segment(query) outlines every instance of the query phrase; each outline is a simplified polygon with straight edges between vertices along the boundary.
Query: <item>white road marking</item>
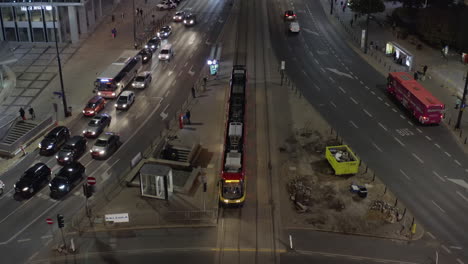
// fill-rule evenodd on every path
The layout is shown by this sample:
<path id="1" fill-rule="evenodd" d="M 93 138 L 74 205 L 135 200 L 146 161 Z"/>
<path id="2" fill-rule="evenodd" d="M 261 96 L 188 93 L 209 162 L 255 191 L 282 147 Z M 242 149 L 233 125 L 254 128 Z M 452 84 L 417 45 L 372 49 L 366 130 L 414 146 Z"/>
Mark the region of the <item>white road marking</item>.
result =
<path id="1" fill-rule="evenodd" d="M 352 75 L 350 74 L 345 73 L 333 68 L 325 68 L 328 70 L 340 76 L 344 76 L 349 78 L 354 79 Z M 334 53 L 333 49 L 332 52 L 333 53 Z M 334 55 L 337 56 L 337 54 Z"/>
<path id="2" fill-rule="evenodd" d="M 406 119 L 402 114 L 398 115 L 403 119 L 405 120 Z"/>
<path id="3" fill-rule="evenodd" d="M 76 191 L 73 193 L 75 196 L 79 196 L 81 194 L 80 191 Z"/>
<path id="4" fill-rule="evenodd" d="M 85 168 L 88 167 L 89 164 L 95 160 L 93 159 L 90 160 L 90 161 L 85 164 L 84 165 Z"/>
<path id="5" fill-rule="evenodd" d="M 392 111 L 396 112 L 398 111 L 394 108 L 392 108 Z"/>
<path id="6" fill-rule="evenodd" d="M 447 152 L 443 152 L 449 157 L 451 157 L 451 154 Z"/>
<path id="7" fill-rule="evenodd" d="M 350 120 L 349 122 L 356 128 L 358 128 L 358 127 L 354 122 Z"/>
<path id="8" fill-rule="evenodd" d="M 465 263 L 458 258 L 456 259 L 459 264 L 463 264 Z"/>
<path id="9" fill-rule="evenodd" d="M 182 71 L 179 71 L 178 76 L 177 74 L 178 78 L 182 73 Z"/>
<path id="10" fill-rule="evenodd" d="M 444 213 L 446 212 L 433 200 L 431 200 L 432 203 Z M 450 253 L 449 250 L 448 252 Z M 443 245 L 442 246 L 443 248 Z"/>
<path id="11" fill-rule="evenodd" d="M 363 81 L 362 80 L 358 81 L 360 82 L 360 84 L 364 85 Z"/>
<path id="12" fill-rule="evenodd" d="M 314 87 L 319 91 L 320 91 L 320 87 L 318 85 L 314 84 Z"/>
<path id="13" fill-rule="evenodd" d="M 426 136 L 424 137 L 430 141 L 433 140 L 428 136 Z"/>
<path id="14" fill-rule="evenodd" d="M 164 96 L 165 97 L 167 97 L 169 94 L 171 90 L 168 89 Z"/>
<path id="15" fill-rule="evenodd" d="M 337 106 L 331 101 L 330 100 L 330 104 L 334 107 L 336 108 Z"/>
<path id="16" fill-rule="evenodd" d="M 362 110 L 369 116 L 372 117 L 372 115 L 365 109 Z"/>
<path id="17" fill-rule="evenodd" d="M 326 72 L 324 68 L 320 67 L 320 69 L 324 74 Z"/>
<path id="18" fill-rule="evenodd" d="M 411 126 L 415 126 L 414 125 L 412 122 L 408 121 L 408 125 L 409 123 Z"/>
<path id="19" fill-rule="evenodd" d="M 352 97 L 349 98 L 356 104 L 358 104 L 358 102 Z"/>
<path id="20" fill-rule="evenodd" d="M 418 128 L 416 128 L 417 131 L 421 133 L 423 133 L 423 131 Z"/>
<path id="21" fill-rule="evenodd" d="M 417 154 L 412 153 L 412 154 L 419 162 L 423 164 L 425 162 L 420 158 L 416 155 Z"/>
<path id="22" fill-rule="evenodd" d="M 382 98 L 378 96 L 377 98 L 381 101 L 383 101 L 383 99 Z"/>
<path id="23" fill-rule="evenodd" d="M 314 58 L 314 61 L 318 64 L 319 64 L 318 60 Z"/>
<path id="24" fill-rule="evenodd" d="M 400 145 L 404 147 L 406 145 L 398 139 L 399 138 L 394 137 L 394 138 Z"/>
<path id="25" fill-rule="evenodd" d="M 384 125 L 379 122 L 378 123 L 380 127 L 382 127 L 385 131 L 389 131 L 388 130 Z"/>
<path id="26" fill-rule="evenodd" d="M 454 161 L 457 165 L 462 166 L 462 164 L 457 160 Z"/>
<path id="27" fill-rule="evenodd" d="M 432 239 L 436 239 L 436 238 L 432 233 L 428 232 L 426 232 Z"/>
<path id="28" fill-rule="evenodd" d="M 434 143 L 435 146 L 440 149 L 442 147 L 436 143 Z"/>
<path id="29" fill-rule="evenodd" d="M 173 74 L 173 71 L 169 71 L 167 75 L 169 76 Z"/>
<path id="30" fill-rule="evenodd" d="M 373 91 L 371 91 L 371 94 L 375 95 L 377 94 Z"/>
<path id="31" fill-rule="evenodd" d="M 344 93 L 346 93 L 346 91 L 340 86 L 337 87 Z"/>
<path id="32" fill-rule="evenodd" d="M 386 102 L 384 104 L 388 107 L 390 107 L 390 104 Z"/>
<path id="33" fill-rule="evenodd" d="M 368 90 L 371 89 L 367 86 L 364 87 Z"/>
<path id="34" fill-rule="evenodd" d="M 330 75 L 329 77 L 330 81 L 335 82 L 335 81 Z"/>
<path id="35" fill-rule="evenodd" d="M 372 141 L 373 146 L 378 150 L 381 152 L 383 152 L 383 150 L 373 142 Z"/>
<path id="36" fill-rule="evenodd" d="M 27 239 L 20 239 L 16 241 L 19 243 L 26 242 L 32 240 L 29 238 L 25 238 Z"/>
<path id="37" fill-rule="evenodd" d="M 441 245 L 441 246 L 446 252 L 450 254 L 451 252 L 445 245 Z"/>
<path id="38" fill-rule="evenodd" d="M 408 180 L 412 180 L 411 179 L 404 171 L 400 169 L 400 171 Z"/>
<path id="39" fill-rule="evenodd" d="M 188 64 L 188 63 L 187 61 L 184 65 L 185 68 Z"/>
<path id="40" fill-rule="evenodd" d="M 443 182 L 447 181 L 442 177 L 435 171 L 433 171 L 433 174 L 437 176 L 442 182 Z"/>
<path id="41" fill-rule="evenodd" d="M 459 246 L 449 246 L 449 248 L 460 250 L 463 248 Z"/>
<path id="42" fill-rule="evenodd" d="M 52 237 L 52 235 L 45 235 L 40 237 L 42 238 L 40 239 L 47 239 Z"/>
<path id="43" fill-rule="evenodd" d="M 301 70 L 304 75 L 306 75 L 308 74 L 304 71 L 306 70 L 301 69 L 303 70 Z"/>
<path id="44" fill-rule="evenodd" d="M 467 202 L 468 202 L 468 198 L 458 191 L 455 192 L 461 197 Z"/>

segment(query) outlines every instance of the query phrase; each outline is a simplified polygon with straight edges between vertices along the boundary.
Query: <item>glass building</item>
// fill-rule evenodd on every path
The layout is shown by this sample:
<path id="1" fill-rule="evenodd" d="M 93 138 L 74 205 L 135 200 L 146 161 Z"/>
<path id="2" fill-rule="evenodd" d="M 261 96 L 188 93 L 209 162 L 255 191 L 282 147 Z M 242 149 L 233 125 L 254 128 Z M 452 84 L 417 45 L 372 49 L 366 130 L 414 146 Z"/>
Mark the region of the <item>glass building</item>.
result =
<path id="1" fill-rule="evenodd" d="M 117 4 L 119 0 L 41 0 L 0 0 L 0 23 L 1 29 L 0 36 L 0 40 L 6 41 L 23 42 L 51 42 L 55 41 L 54 34 L 54 25 L 53 21 L 55 16 L 56 21 L 57 35 L 59 42 L 69 42 L 76 43 L 79 39 L 81 35 L 86 34 L 93 30 L 97 23 L 103 16 L 103 7 L 107 8 Z"/>

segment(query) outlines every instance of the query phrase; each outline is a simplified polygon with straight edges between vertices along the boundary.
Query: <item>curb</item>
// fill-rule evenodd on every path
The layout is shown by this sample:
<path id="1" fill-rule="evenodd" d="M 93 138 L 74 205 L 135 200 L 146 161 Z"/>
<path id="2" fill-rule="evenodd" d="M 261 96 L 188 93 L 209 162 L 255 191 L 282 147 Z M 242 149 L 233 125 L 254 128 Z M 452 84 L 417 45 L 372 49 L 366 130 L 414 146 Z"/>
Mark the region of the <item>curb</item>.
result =
<path id="1" fill-rule="evenodd" d="M 118 231 L 122 231 L 143 230 L 159 229 L 180 228 L 204 228 L 215 227 L 218 225 L 216 224 L 202 224 L 200 225 L 160 225 L 132 227 L 110 228 L 93 228 L 93 230 L 77 231 L 71 232 L 67 232 L 66 235 L 74 235 L 78 234 L 80 237 L 82 234 L 93 233 L 107 232 Z"/>

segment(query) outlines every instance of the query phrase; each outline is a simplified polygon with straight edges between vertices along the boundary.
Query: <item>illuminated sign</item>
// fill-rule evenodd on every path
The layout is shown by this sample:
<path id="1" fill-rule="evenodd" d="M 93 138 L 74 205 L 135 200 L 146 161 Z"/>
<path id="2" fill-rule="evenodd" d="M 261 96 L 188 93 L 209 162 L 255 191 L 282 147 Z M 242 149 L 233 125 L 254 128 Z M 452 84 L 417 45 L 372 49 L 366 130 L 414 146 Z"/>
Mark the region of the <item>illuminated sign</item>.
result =
<path id="1" fill-rule="evenodd" d="M 52 6 L 42 6 L 36 5 L 38 6 L 34 5 L 36 6 L 22 6 L 20 7 L 21 11 L 27 12 L 25 11 L 30 10 L 40 10 L 44 9 L 48 11 L 52 10 Z"/>

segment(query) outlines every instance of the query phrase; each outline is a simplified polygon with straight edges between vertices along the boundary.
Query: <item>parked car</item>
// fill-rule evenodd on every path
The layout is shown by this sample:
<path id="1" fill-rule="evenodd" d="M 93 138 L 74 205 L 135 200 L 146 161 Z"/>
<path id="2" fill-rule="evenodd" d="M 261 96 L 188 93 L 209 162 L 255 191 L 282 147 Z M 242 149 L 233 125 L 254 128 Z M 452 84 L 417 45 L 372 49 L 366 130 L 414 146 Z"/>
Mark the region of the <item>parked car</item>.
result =
<path id="1" fill-rule="evenodd" d="M 24 172 L 24 173 L 20 178 L 14 185 L 15 193 L 19 194 L 23 196 L 30 197 L 39 190 L 50 181 L 51 175 L 51 170 L 46 164 L 42 163 L 36 163 L 36 164 Z"/>
<path id="2" fill-rule="evenodd" d="M 196 24 L 196 16 L 193 14 L 187 14 L 184 19 L 183 22 L 185 26 L 192 26 Z"/>
<path id="3" fill-rule="evenodd" d="M 105 127 L 109 127 L 112 119 L 112 117 L 108 114 L 102 113 L 104 114 L 99 114 L 94 117 L 88 122 L 87 126 L 83 131 L 83 136 L 87 137 L 88 138 L 95 138 L 97 137 L 104 131 Z"/>
<path id="4" fill-rule="evenodd" d="M 111 132 L 107 132 L 99 137 L 96 141 L 95 144 L 90 151 L 92 158 L 97 159 L 105 159 L 112 155 L 118 148 L 121 144 L 120 141 L 120 137 L 116 134 Z"/>
<path id="5" fill-rule="evenodd" d="M 177 7 L 177 4 L 176 3 L 171 1 L 165 0 L 166 1 L 162 1 L 159 5 L 158 3 L 156 6 L 159 10 L 166 10 L 173 9 Z"/>
<path id="6" fill-rule="evenodd" d="M 133 104 L 135 99 L 135 95 L 134 92 L 130 91 L 123 91 L 117 100 L 115 104 L 116 109 L 119 110 L 128 110 Z"/>
<path id="7" fill-rule="evenodd" d="M 162 39 L 168 38 L 171 34 L 172 33 L 172 29 L 171 26 L 164 26 L 157 32 L 157 36 Z"/>
<path id="8" fill-rule="evenodd" d="M 137 54 L 140 55 L 142 59 L 142 63 L 145 64 L 151 60 L 152 58 L 153 52 L 152 50 L 148 48 L 145 48 L 143 49 Z"/>
<path id="9" fill-rule="evenodd" d="M 38 145 L 39 149 L 39 153 L 42 155 L 51 155 L 61 148 L 60 147 L 70 138 L 70 132 L 68 128 L 64 126 L 58 126 L 51 130 Z"/>
<path id="10" fill-rule="evenodd" d="M 99 112 L 104 109 L 105 105 L 106 102 L 104 98 L 100 96 L 95 96 L 91 98 L 86 105 L 83 111 L 83 114 L 86 116 L 94 116 Z"/>
<path id="11" fill-rule="evenodd" d="M 150 39 L 145 46 L 145 48 L 150 49 L 151 49 L 152 52 L 156 51 L 160 46 L 161 43 L 161 39 L 158 37 L 154 37 Z"/>
<path id="12" fill-rule="evenodd" d="M 175 13 L 173 17 L 173 21 L 178 22 L 184 21 L 183 20 L 185 17 L 185 11 L 179 11 Z"/>
<path id="13" fill-rule="evenodd" d="M 61 164 L 68 164 L 73 162 L 79 159 L 84 152 L 86 151 L 87 141 L 84 137 L 80 136 L 73 136 L 73 137 L 69 139 L 58 153 L 57 152 L 56 158 L 58 163 Z"/>
<path id="14" fill-rule="evenodd" d="M 148 71 L 140 73 L 137 77 L 136 76 L 132 83 L 132 87 L 135 88 L 145 88 L 148 86 L 152 79 L 151 72 Z"/>
<path id="15" fill-rule="evenodd" d="M 53 198 L 57 198 L 64 195 L 72 190 L 74 186 L 76 186 L 84 177 L 85 171 L 85 167 L 81 163 L 77 162 L 73 162 L 62 167 L 52 180 L 51 180 L 49 184 L 50 192 L 50 196 Z"/>

